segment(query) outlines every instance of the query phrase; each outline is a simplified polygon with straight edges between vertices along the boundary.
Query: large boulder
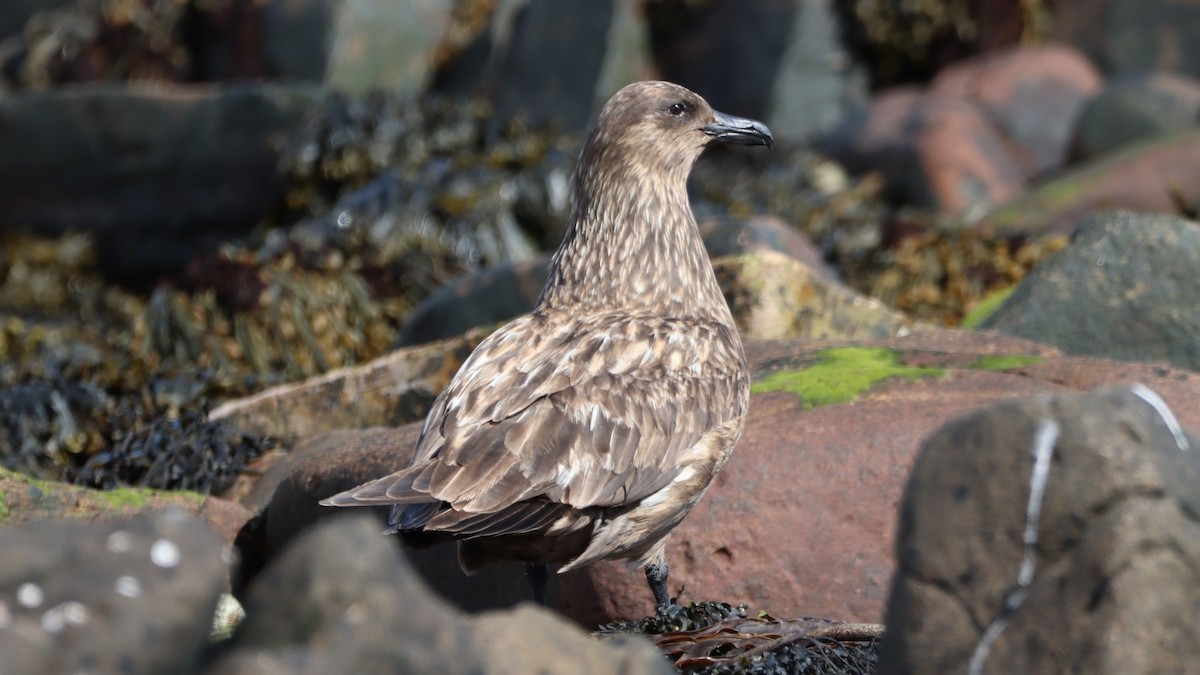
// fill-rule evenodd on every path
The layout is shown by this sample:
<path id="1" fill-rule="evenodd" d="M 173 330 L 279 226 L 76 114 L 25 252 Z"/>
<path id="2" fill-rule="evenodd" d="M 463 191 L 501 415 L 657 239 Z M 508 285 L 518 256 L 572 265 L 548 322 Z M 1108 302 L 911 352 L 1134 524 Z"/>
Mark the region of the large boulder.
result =
<path id="1" fill-rule="evenodd" d="M 783 341 L 748 343 L 754 380 L 750 420 L 734 457 L 701 502 L 670 539 L 671 591 L 683 602 L 712 599 L 746 603 L 777 616 L 813 615 L 864 621 L 881 619 L 893 564 L 891 541 L 895 513 L 912 461 L 924 439 L 949 420 L 1000 401 L 1138 380 L 1158 390 L 1190 425 L 1200 422 L 1200 381 L 1179 370 L 1062 355 L 1048 346 L 986 332 L 934 330 L 903 337 L 869 341 Z M 320 499 L 404 466 L 420 430 L 416 424 L 399 429 L 347 430 L 312 439 L 297 449 L 305 454 L 270 480 L 278 481 L 264 516 L 268 558 L 312 523 L 340 512 L 317 504 Z M 641 574 L 613 561 L 551 578 L 551 603 L 587 627 L 617 618 L 643 617 L 652 607 L 651 595 Z M 472 578 L 459 573 L 454 545 L 443 544 L 431 549 L 409 550 L 409 557 L 444 598 L 469 609 L 504 606 L 528 596 L 528 585 L 518 563 L 493 567 Z"/>
<path id="2" fill-rule="evenodd" d="M 300 664 L 304 672 L 321 673 L 339 672 L 538 673 L 670 673 L 665 661 L 644 641 L 600 642 L 542 609 L 527 606 L 466 619 L 432 594 L 405 562 L 393 542 L 380 536 L 376 522 L 368 516 L 342 516 L 298 538 L 254 583 L 245 595 L 246 619 L 207 673 L 270 673 L 281 663 Z"/>
<path id="3" fill-rule="evenodd" d="M 982 323 L 982 327 L 1053 344 L 1068 353 L 1099 356 L 1121 360 L 1168 362 L 1178 367 L 1200 371 L 1200 290 L 1195 275 L 1200 266 L 1200 224 L 1170 215 L 1109 212 L 1096 215 L 1081 225 L 1070 244 L 1032 271 L 995 313 Z"/>
<path id="4" fill-rule="evenodd" d="M 215 609 L 227 574 L 220 542 L 204 525 L 178 509 L 100 524 L 45 521 L 0 529 L 0 649 L 6 674 L 96 672 L 142 674 L 193 672 L 207 643 Z"/>
<path id="5" fill-rule="evenodd" d="M 1200 656 L 1200 628 L 1194 618 L 1200 610 L 1200 439 L 1185 431 L 1152 391 L 1134 386 L 1095 393 L 1047 395 L 998 405 L 946 425 L 924 445 L 905 493 L 895 545 L 899 566 L 891 590 L 880 673 L 1020 673 L 1045 672 L 1143 673 L 1194 672 Z"/>

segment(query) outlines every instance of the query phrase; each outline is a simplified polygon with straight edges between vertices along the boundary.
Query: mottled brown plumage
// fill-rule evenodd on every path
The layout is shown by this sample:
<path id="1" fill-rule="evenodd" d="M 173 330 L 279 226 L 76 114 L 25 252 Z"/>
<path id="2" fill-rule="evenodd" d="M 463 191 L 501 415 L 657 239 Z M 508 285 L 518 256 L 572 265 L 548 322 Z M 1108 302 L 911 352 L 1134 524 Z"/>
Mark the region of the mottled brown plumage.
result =
<path id="1" fill-rule="evenodd" d="M 748 375 L 741 342 L 698 233 L 686 192 L 687 176 L 705 146 L 713 140 L 770 145 L 771 135 L 762 124 L 714 112 L 702 98 L 679 85 L 644 81 L 623 88 L 604 106 L 583 150 L 574 179 L 574 209 L 568 233 L 553 259 L 549 280 L 533 312 L 510 323 L 482 342 L 434 403 L 407 468 L 321 502 L 337 506 L 392 505 L 392 530 L 439 534 L 460 540 L 460 561 L 467 572 L 500 558 L 558 565 L 562 571 L 605 559 L 632 559 L 644 565 L 659 605 L 668 603 L 664 542 L 725 464 L 742 431 L 748 402 Z"/>

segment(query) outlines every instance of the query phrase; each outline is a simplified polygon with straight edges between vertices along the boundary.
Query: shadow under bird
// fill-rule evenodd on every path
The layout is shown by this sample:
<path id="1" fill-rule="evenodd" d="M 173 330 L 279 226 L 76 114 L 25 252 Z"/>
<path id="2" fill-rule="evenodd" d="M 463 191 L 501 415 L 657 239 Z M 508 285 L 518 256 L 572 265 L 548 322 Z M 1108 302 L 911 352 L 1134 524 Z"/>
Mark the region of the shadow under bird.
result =
<path id="1" fill-rule="evenodd" d="M 553 258 L 549 279 L 533 311 L 508 324 L 481 342 L 433 404 L 407 468 L 321 501 L 328 506 L 392 506 L 389 533 L 418 534 L 421 541 L 458 539 L 460 565 L 469 573 L 492 561 L 525 561 L 536 600 L 543 603 L 549 565 L 564 571 L 602 560 L 627 559 L 642 565 L 659 608 L 671 604 L 664 544 L 728 460 L 742 432 L 749 399 L 749 375 L 741 341 L 699 235 L 686 190 L 687 177 L 705 147 L 712 141 L 770 146 L 773 136 L 763 123 L 715 112 L 700 95 L 668 82 L 638 82 L 623 88 L 603 107 L 583 149 L 573 180 L 573 213 L 565 239 Z"/>

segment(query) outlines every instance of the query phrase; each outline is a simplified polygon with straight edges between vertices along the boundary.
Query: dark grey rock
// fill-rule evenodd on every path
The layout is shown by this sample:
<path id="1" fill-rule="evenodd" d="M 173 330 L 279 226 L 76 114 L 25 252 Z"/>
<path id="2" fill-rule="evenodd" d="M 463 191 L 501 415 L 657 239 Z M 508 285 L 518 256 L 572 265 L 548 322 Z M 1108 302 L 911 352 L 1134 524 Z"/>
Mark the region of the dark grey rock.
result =
<path id="1" fill-rule="evenodd" d="M 1051 38 L 1072 43 L 1081 48 L 1107 75 L 1137 74 L 1155 71 L 1172 71 L 1200 77 L 1200 8 L 1195 2 L 1174 0 L 1074 0 L 1070 2 L 1054 3 L 1052 13 Z"/>
<path id="2" fill-rule="evenodd" d="M 1200 370 L 1200 285 L 1196 283 L 1196 270 L 1200 269 L 1200 224 L 1169 215 L 1126 212 L 1107 212 L 1093 216 L 1080 225 L 1071 243 L 1031 272 L 1006 302 L 980 326 L 1055 345 L 1067 353 L 1136 361 L 1162 361 L 1193 370 Z"/>
<path id="3" fill-rule="evenodd" d="M 1071 154 L 1074 160 L 1085 160 L 1102 156 L 1124 145 L 1138 140 L 1195 127 L 1200 120 L 1200 82 L 1188 77 L 1162 73 L 1120 79 L 1109 84 L 1103 91 L 1088 102 L 1082 111 L 1073 131 Z"/>
<path id="4" fill-rule="evenodd" d="M 104 266 L 117 277 L 142 278 L 177 269 L 221 240 L 249 230 L 280 197 L 282 186 L 276 170 L 279 154 L 273 142 L 297 127 L 302 116 L 321 98 L 320 90 L 312 86 L 244 85 L 196 89 L 148 87 L 103 84 L 15 94 L 0 99 L 0 230 L 21 230 L 50 235 L 72 230 L 94 233 Z"/>
<path id="5" fill-rule="evenodd" d="M 377 520 L 365 515 L 342 515 L 303 534 L 253 582 L 244 599 L 246 617 L 233 639 L 233 649 L 285 653 L 291 649 L 305 649 L 307 672 L 479 672 L 483 666 L 469 645 L 470 633 L 445 604 L 435 598 L 403 562 L 392 542 L 383 536 Z"/>
<path id="6" fill-rule="evenodd" d="M 799 0 L 790 35 L 771 86 L 765 122 L 782 137 L 805 138 L 829 131 L 850 113 L 865 108 L 869 97 L 866 70 L 855 62 L 841 42 L 837 20 L 832 8 L 833 0 Z"/>
<path id="7" fill-rule="evenodd" d="M 9 37 L 20 34 L 23 30 L 29 18 L 39 12 L 55 9 L 72 3 L 72 0 L 7 0 L 0 4 L 0 40 Z"/>
<path id="8" fill-rule="evenodd" d="M 575 0 L 567 4 L 557 0 L 524 0 L 511 15 L 511 22 L 501 31 L 504 36 L 492 58 L 492 72 L 484 85 L 495 104 L 498 118 L 503 119 L 522 112 L 533 119 L 557 119 L 567 130 L 582 130 L 590 123 L 595 95 L 608 48 L 608 34 L 614 13 L 614 0 Z"/>
<path id="9" fill-rule="evenodd" d="M 262 56 L 273 77 L 286 81 L 322 82 L 325 77 L 333 36 L 331 32 L 337 11 L 343 0 L 271 0 L 262 10 Z"/>
<path id="10" fill-rule="evenodd" d="M 311 524 L 346 513 L 341 510 L 320 506 L 319 500 L 391 472 L 414 448 L 420 424 L 391 429 L 384 428 L 336 431 L 306 439 L 292 450 L 288 461 L 271 472 L 264 480 L 277 482 L 265 511 L 261 548 L 265 560 L 274 559 Z M 448 542 L 425 548 L 403 547 L 401 537 L 381 537 L 388 545 L 403 550 L 408 562 L 435 592 L 462 610 L 475 611 L 508 607 L 531 597 L 522 564 L 510 563 L 490 566 L 472 576 L 464 575 L 458 564 L 456 543 Z M 387 508 L 363 509 L 377 516 L 376 534 L 382 532 Z M 253 569 L 243 569 L 242 576 L 248 578 L 258 572 Z M 551 597 L 556 590 L 556 579 L 551 579 Z"/>
<path id="11" fill-rule="evenodd" d="M 644 4 L 650 31 L 652 55 L 661 78 L 678 83 L 701 94 L 719 111 L 762 119 L 766 116 L 777 75 L 794 28 L 798 5 L 794 0 L 716 0 L 700 3 L 683 0 L 661 0 Z"/>
<path id="12" fill-rule="evenodd" d="M 397 347 L 417 345 L 461 334 L 476 326 L 486 326 L 502 322 L 527 312 L 533 307 L 548 277 L 549 256 L 542 256 L 531 260 L 497 266 L 461 277 L 440 288 L 424 300 L 410 313 L 397 340 Z"/>
<path id="13" fill-rule="evenodd" d="M 165 511 L 133 519 L 100 524 L 43 521 L 0 531 L 0 670 L 6 673 L 192 673 L 206 643 L 226 573 L 219 539 L 199 521 L 181 511 Z"/>
<path id="14" fill-rule="evenodd" d="M 899 567 L 891 589 L 880 673 L 966 672 L 973 657 L 983 673 L 1083 672 L 1136 673 L 1193 672 L 1200 655 L 1200 566 L 1200 439 L 1179 429 L 1169 411 L 1156 409 L 1143 397 L 1126 388 L 1095 393 L 1043 396 L 999 405 L 947 425 L 927 441 L 915 465 L 902 502 L 896 549 Z M 1034 479 L 1039 434 L 1043 437 L 1044 479 Z M 1022 532 L 1034 532 L 1036 540 L 1024 545 Z M 1033 498 L 1037 484 L 1045 486 L 1042 499 Z M 1026 580 L 1018 583 L 1023 565 L 1029 565 Z M 985 629 L 999 634 L 984 639 Z"/>
<path id="15" fill-rule="evenodd" d="M 211 665 L 209 673 L 363 672 L 466 673 L 671 673 L 662 657 L 646 643 L 632 640 L 619 643 L 602 643 L 540 607 L 524 606 L 512 612 L 496 612 L 468 620 L 435 597 L 423 584 L 372 516 L 343 514 L 317 525 L 300 537 L 252 584 L 245 601 L 247 616 L 226 653 Z"/>
<path id="16" fill-rule="evenodd" d="M 423 90 L 430 77 L 431 57 L 447 25 L 453 0 L 434 0 L 390 2 L 377 2 L 373 0 L 330 0 L 334 15 L 328 23 L 330 34 L 325 38 L 329 52 L 325 69 L 325 84 L 336 90 L 359 94 L 379 89 L 415 94 Z"/>

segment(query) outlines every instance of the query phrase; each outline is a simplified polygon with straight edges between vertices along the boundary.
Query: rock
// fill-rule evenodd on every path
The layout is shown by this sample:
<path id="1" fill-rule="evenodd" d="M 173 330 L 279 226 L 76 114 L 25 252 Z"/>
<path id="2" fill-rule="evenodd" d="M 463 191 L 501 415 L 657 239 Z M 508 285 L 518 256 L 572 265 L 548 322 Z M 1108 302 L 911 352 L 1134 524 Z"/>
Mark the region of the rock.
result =
<path id="1" fill-rule="evenodd" d="M 878 301 L 859 294 L 838 283 L 825 279 L 802 264 L 779 253 L 769 252 L 725 257 L 714 262 L 714 269 L 743 340 L 798 339 L 854 339 L 889 337 L 907 331 L 914 323 L 902 314 L 888 308 Z"/>
<path id="2" fill-rule="evenodd" d="M 1196 20 L 1200 13 L 1195 2 L 1174 0 L 1076 0 L 1072 2 L 1052 3 L 1050 37 L 1078 46 L 1107 75 L 1139 74 L 1154 71 L 1169 71 L 1200 77 L 1200 25 Z"/>
<path id="3" fill-rule="evenodd" d="M 38 480 L 0 467 L 0 525 L 54 521 L 104 522 L 169 509 L 185 511 L 200 519 L 216 532 L 227 548 L 232 544 L 238 532 L 253 515 L 244 507 L 229 501 L 192 492 L 155 490 L 142 488 L 123 488 L 115 490 L 98 490 L 58 482 Z"/>
<path id="4" fill-rule="evenodd" d="M 783 255 L 801 264 L 813 273 L 827 280 L 836 280 L 836 274 L 828 265 L 819 249 L 797 228 L 774 216 L 757 216 L 747 219 L 724 216 L 712 216 L 699 219 L 698 227 L 708 253 L 712 258 L 773 252 Z"/>
<path id="5" fill-rule="evenodd" d="M 380 536 L 376 521 L 367 516 L 348 516 L 344 514 L 297 539 L 254 583 L 246 597 L 246 618 L 227 651 L 207 672 L 269 672 L 284 659 L 303 662 L 304 672 L 570 673 L 667 673 L 666 663 L 647 643 L 629 640 L 619 644 L 599 642 L 540 608 L 528 607 L 466 620 L 428 591 L 404 561 L 391 540 Z M 267 665 L 261 669 L 253 664 L 262 657 Z"/>
<path id="6" fill-rule="evenodd" d="M 489 612 L 470 620 L 477 644 L 488 653 L 488 673 L 503 675 L 511 673 L 528 673 L 666 675 L 679 672 L 644 640 L 620 636 L 599 641 L 557 617 L 551 612 L 529 604 L 523 604 L 513 610 Z M 536 636 L 537 647 L 530 649 L 519 648 L 530 643 L 530 636 Z"/>
<path id="7" fill-rule="evenodd" d="M 433 400 L 445 387 L 460 365 L 489 331 L 473 331 L 464 336 L 426 345 L 399 350 L 363 365 L 335 370 L 299 383 L 282 385 L 249 397 L 228 402 L 211 411 L 210 420 L 226 420 L 249 435 L 268 436 L 285 443 L 334 429 L 384 425 L 399 425 L 424 418 Z"/>
<path id="8" fill-rule="evenodd" d="M 864 68 L 852 59 L 840 39 L 832 0 L 801 0 L 797 5 L 789 36 L 775 72 L 765 112 L 765 122 L 782 137 L 809 138 L 828 132 L 852 112 L 865 108 L 868 98 L 866 73 Z"/>
<path id="9" fill-rule="evenodd" d="M 52 10 L 70 4 L 72 0 L 7 0 L 0 9 L 0 40 L 22 33 L 29 18 L 37 13 Z"/>
<path id="10" fill-rule="evenodd" d="M 436 49 L 430 92 L 445 95 L 482 95 L 494 101 L 499 121 L 518 115 L 538 121 L 554 119 L 566 130 L 581 131 L 587 127 L 595 110 L 615 91 L 644 72 L 644 25 L 631 0 L 587 0 L 566 4 L 548 0 L 511 0 L 504 2 L 459 2 L 450 25 Z"/>
<path id="11" fill-rule="evenodd" d="M 1038 186 L 1025 195 L 991 210 L 975 226 L 991 228 L 995 233 L 1012 235 L 1069 234 L 1087 217 L 1099 211 L 1114 209 L 1154 212 L 1177 212 L 1181 207 L 1190 208 L 1200 202 L 1200 130 L 1192 130 L 1136 143 L 1103 158 L 1068 170 L 1059 176 Z"/>
<path id="12" fill-rule="evenodd" d="M 324 83 L 332 89 L 354 94 L 383 89 L 415 94 L 421 92 L 430 77 L 432 55 L 440 37 L 447 27 L 453 0 L 427 0 L 378 3 L 371 0 L 339 0 L 332 5 L 333 17 L 328 25 L 330 32 L 322 42 L 314 41 L 314 46 L 328 47 L 328 54 L 324 76 Z M 285 48 L 281 45 L 272 48 L 277 56 Z"/>
<path id="13" fill-rule="evenodd" d="M 381 428 L 337 431 L 312 437 L 297 445 L 286 462 L 270 469 L 256 493 L 257 499 L 270 502 L 264 514 L 261 539 L 253 548 L 262 553 L 255 557 L 248 556 L 239 577 L 245 580 L 253 577 L 263 563 L 271 560 L 302 532 L 315 522 L 346 513 L 342 510 L 319 506 L 319 500 L 396 470 L 406 462 L 416 444 L 421 424 L 413 424 L 397 429 Z M 434 590 L 464 610 L 475 611 L 511 606 L 530 597 L 523 564 L 511 563 L 491 566 L 472 576 L 467 576 L 460 571 L 455 543 L 445 543 L 426 548 L 405 548 L 407 560 Z M 387 508 L 372 509 L 380 518 L 375 533 L 381 532 Z M 387 538 L 391 542 L 399 543 L 397 538 Z"/>
<path id="14" fill-rule="evenodd" d="M 549 257 L 541 256 L 531 260 L 495 266 L 459 277 L 432 293 L 410 313 L 397 339 L 397 346 L 402 347 L 422 344 L 459 335 L 475 327 L 491 327 L 530 311 L 535 304 L 548 277 Z"/>
<path id="15" fill-rule="evenodd" d="M 947 425 L 925 443 L 904 494 L 896 549 L 899 566 L 891 591 L 880 673 L 967 672 L 969 663 L 979 663 L 979 672 L 1086 672 L 1137 673 L 1192 672 L 1200 656 L 1200 630 L 1192 619 L 1200 605 L 1200 521 L 1200 464 L 1195 453 L 1200 439 L 1173 426 L 1167 416 L 1129 388 L 1094 393 L 1049 395 L 998 405 Z M 1045 456 L 1045 478 L 1038 478 L 1038 456 Z M 1023 542 L 1023 532 L 1032 532 L 1036 540 Z"/>
<path id="16" fill-rule="evenodd" d="M 1010 143 L 1009 147 L 1029 178 L 1061 167 L 1066 162 L 1072 130 L 1083 106 L 1101 87 L 1101 77 L 1092 64 L 1076 50 L 1062 45 L 1010 48 L 957 63 L 941 71 L 932 84 L 932 91 L 972 102 L 979 106 Z"/>
<path id="17" fill-rule="evenodd" d="M 23 673 L 119 672 L 124 673 L 193 673 L 209 634 L 210 624 L 226 574 L 219 541 L 204 525 L 179 510 L 101 524 L 67 523 L 46 521 L 0 530 L 0 650 L 4 655 L 4 672 Z"/>
<path id="18" fill-rule="evenodd" d="M 225 238 L 248 231 L 281 196 L 282 185 L 275 169 L 280 157 L 271 140 L 298 127 L 301 116 L 320 99 L 320 91 L 310 86 L 254 85 L 202 88 L 171 88 L 109 84 L 13 94 L 0 99 L 0 174 L 7 177 L 0 186 L 0 231 L 17 230 L 52 236 L 70 230 L 92 232 L 104 266 L 115 278 L 143 280 L 178 269 Z"/>
<path id="19" fill-rule="evenodd" d="M 350 24 L 335 24 L 338 10 L 343 0 L 272 0 L 262 7 L 261 40 L 261 57 L 268 66 L 273 77 L 286 81 L 324 82 L 329 61 L 331 44 L 336 38 L 329 33 L 332 27 L 346 28 Z M 408 5 L 412 3 L 394 3 L 398 5 Z M 399 7 L 397 11 L 404 11 L 406 7 Z"/>
<path id="20" fill-rule="evenodd" d="M 909 87 L 890 89 L 876 96 L 864 114 L 851 118 L 824 140 L 824 149 L 853 172 L 881 171 L 886 181 L 888 198 L 897 203 L 938 208 L 941 212 L 975 218 L 989 207 L 1018 197 L 1024 190 L 1024 172 L 984 113 L 970 102 Z"/>
<path id="21" fill-rule="evenodd" d="M 1166 73 L 1154 73 L 1146 75 L 1132 76 L 1114 81 L 1085 105 L 1075 126 L 1071 146 L 1071 155 L 1074 160 L 1081 161 L 1099 157 L 1135 141 L 1195 128 L 1200 117 L 1200 82 L 1192 78 Z"/>
<path id="22" fill-rule="evenodd" d="M 733 114 L 762 119 L 766 114 L 776 75 L 796 22 L 799 4 L 790 0 L 715 0 L 699 3 L 682 0 L 661 0 L 644 4 L 650 35 L 652 56 L 661 78 L 678 83 L 703 95 L 715 109 Z"/>
<path id="23" fill-rule="evenodd" d="M 494 56 L 494 69 L 484 87 L 493 100 L 500 120 L 520 113 L 537 120 L 554 119 L 570 130 L 583 130 L 590 124 L 602 69 L 608 49 L 608 33 L 614 14 L 614 0 L 576 0 L 568 4 L 555 0 L 521 0 L 504 29 L 505 39 Z"/>
<path id="24" fill-rule="evenodd" d="M 549 271 L 549 256 L 542 256 L 532 260 L 499 265 L 465 275 L 436 290 L 417 306 L 408 317 L 397 340 L 398 347 L 421 344 L 462 334 L 473 327 L 491 327 L 532 310 L 545 284 Z M 776 218 L 758 217 L 745 220 L 723 217 L 711 217 L 698 224 L 710 257 L 717 257 L 748 252 L 779 251 L 803 263 L 824 279 L 832 279 L 834 275 L 811 242 L 796 229 Z"/>
<path id="25" fill-rule="evenodd" d="M 894 566 L 891 545 L 894 513 L 912 460 L 923 439 L 948 420 L 999 401 L 1131 381 L 1142 381 L 1160 393 L 1188 425 L 1200 423 L 1200 378 L 1176 369 L 1060 355 L 1054 348 L 989 332 L 936 329 L 904 337 L 854 342 L 799 340 L 747 343 L 755 379 L 751 418 L 734 458 L 668 544 L 672 590 L 683 601 L 716 599 L 749 604 L 777 616 L 810 615 L 861 621 L 879 620 Z M 403 428 L 347 431 L 306 442 L 305 454 L 281 481 L 266 512 L 268 549 L 278 551 L 301 530 L 337 511 L 316 505 L 318 500 L 404 466 L 421 426 L 414 424 Z M 652 600 L 641 574 L 616 561 L 551 577 L 551 605 L 587 628 L 612 620 L 646 616 Z M 458 606 L 473 609 L 501 606 L 530 597 L 520 564 L 492 567 L 473 578 L 459 573 L 454 546 L 445 545 L 408 552 L 410 559 L 441 595 Z"/>
<path id="26" fill-rule="evenodd" d="M 1100 356 L 1120 360 L 1168 362 L 1178 367 L 1200 371 L 1200 287 L 1195 282 L 1195 271 L 1200 268 L 1200 224 L 1168 215 L 1113 212 L 1098 214 L 1081 225 L 1071 244 L 1034 269 L 997 311 L 980 325 L 1011 335 L 1039 339 L 1072 354 Z"/>

